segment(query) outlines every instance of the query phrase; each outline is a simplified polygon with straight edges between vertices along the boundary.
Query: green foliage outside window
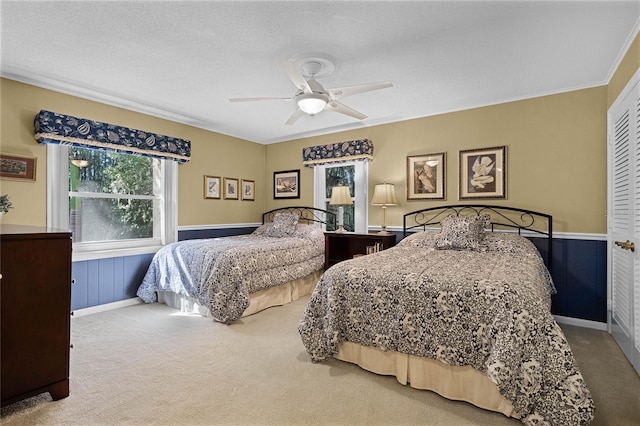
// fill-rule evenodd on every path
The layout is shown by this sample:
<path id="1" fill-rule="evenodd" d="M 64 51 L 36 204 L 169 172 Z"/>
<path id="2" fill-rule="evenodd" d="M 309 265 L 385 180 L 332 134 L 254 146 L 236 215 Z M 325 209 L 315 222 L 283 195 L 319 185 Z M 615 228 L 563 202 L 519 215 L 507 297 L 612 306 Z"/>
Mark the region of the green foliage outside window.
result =
<path id="1" fill-rule="evenodd" d="M 325 170 L 325 179 L 326 197 L 328 201 L 331 197 L 331 191 L 334 186 L 348 186 L 350 189 L 350 194 L 352 198 L 355 196 L 355 168 L 352 164 L 348 166 L 328 167 Z M 343 216 L 345 230 L 351 232 L 355 231 L 355 200 L 354 204 L 343 206 L 344 215 Z M 332 205 L 331 206 L 327 200 L 326 209 L 338 215 L 338 206 Z M 327 223 L 327 231 L 334 231 L 337 227 L 335 223 Z"/>
<path id="2" fill-rule="evenodd" d="M 70 148 L 70 158 L 82 158 L 88 160 L 88 166 L 80 168 L 70 163 L 70 175 L 69 189 L 73 191 L 114 195 L 107 198 L 70 197 L 70 211 L 72 218 L 72 229 L 78 223 L 77 233 L 81 241 L 107 239 L 123 239 L 146 238 L 153 236 L 153 201 L 146 199 L 134 199 L 121 197 L 117 195 L 154 195 L 153 174 L 153 162 L 157 160 L 146 157 L 118 153 L 111 151 L 80 148 Z M 82 221 L 96 225 L 82 227 Z M 92 236 L 103 232 L 104 238 Z M 97 227 L 102 230 L 91 229 Z"/>

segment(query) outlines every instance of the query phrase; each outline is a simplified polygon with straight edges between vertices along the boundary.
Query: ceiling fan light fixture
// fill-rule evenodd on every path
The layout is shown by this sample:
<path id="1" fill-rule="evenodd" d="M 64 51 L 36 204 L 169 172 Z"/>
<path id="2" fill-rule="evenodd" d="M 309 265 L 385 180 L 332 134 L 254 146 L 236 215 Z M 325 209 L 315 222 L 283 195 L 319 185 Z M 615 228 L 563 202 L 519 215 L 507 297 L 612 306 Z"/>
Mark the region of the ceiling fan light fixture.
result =
<path id="1" fill-rule="evenodd" d="M 309 94 L 305 94 L 298 96 L 297 100 L 298 107 L 304 112 L 312 116 L 322 111 L 325 107 L 327 103 L 328 99 L 325 95 L 314 93 Z"/>

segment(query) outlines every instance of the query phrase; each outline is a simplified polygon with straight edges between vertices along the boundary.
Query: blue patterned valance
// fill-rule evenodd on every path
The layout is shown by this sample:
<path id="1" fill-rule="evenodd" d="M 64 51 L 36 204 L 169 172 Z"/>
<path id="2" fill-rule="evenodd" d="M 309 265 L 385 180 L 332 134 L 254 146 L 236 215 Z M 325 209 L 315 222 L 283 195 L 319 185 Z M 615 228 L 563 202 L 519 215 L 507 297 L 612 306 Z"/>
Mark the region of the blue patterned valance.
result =
<path id="1" fill-rule="evenodd" d="M 44 144 L 61 144 L 89 148 L 111 149 L 116 151 L 158 158 L 171 159 L 183 164 L 190 160 L 191 152 L 191 141 L 119 126 L 42 110 L 36 116 L 34 121 L 35 137 L 38 142 Z"/>
<path id="2" fill-rule="evenodd" d="M 331 163 L 354 161 L 371 161 L 373 158 L 373 142 L 367 139 L 362 139 L 323 145 L 309 147 L 303 148 L 303 165 L 310 167 Z"/>

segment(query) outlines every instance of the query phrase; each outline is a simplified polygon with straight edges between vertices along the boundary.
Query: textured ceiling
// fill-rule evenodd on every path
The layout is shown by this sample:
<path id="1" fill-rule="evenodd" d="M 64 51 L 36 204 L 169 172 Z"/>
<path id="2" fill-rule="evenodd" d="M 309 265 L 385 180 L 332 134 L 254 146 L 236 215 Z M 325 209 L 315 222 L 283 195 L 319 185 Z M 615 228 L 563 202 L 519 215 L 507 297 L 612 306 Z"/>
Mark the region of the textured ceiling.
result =
<path id="1" fill-rule="evenodd" d="M 0 74 L 8 78 L 111 104 L 264 144 L 370 126 L 531 97 L 606 84 L 639 27 L 640 1 L 494 1 L 377 1 L 373 2 L 173 1 L 157 2 L 92 1 L 84 2 L 56 1 L 5 1 L 0 2 L 1 44 Z M 311 53 L 329 56 L 335 61 L 335 71 L 319 80 L 326 89 L 389 80 L 393 87 L 343 98 L 341 102 L 369 116 L 363 121 L 326 110 L 313 117 L 304 116 L 293 125 L 284 125 L 296 108 L 295 102 L 280 100 L 230 104 L 229 97 L 292 97 L 297 90 L 278 63 Z"/>

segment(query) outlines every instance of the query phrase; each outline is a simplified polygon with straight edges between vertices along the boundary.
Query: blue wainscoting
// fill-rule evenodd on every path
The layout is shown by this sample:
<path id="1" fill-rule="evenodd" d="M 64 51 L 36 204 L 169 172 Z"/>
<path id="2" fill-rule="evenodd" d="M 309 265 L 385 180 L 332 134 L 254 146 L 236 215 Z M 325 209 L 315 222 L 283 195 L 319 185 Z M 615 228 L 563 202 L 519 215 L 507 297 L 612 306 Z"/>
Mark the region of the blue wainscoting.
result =
<path id="1" fill-rule="evenodd" d="M 144 276 L 153 257 L 153 253 L 131 256 L 110 258 L 73 262 L 72 267 L 72 276 L 73 282 L 71 295 L 71 310 L 77 310 L 135 298 L 137 290 Z M 179 231 L 178 240 L 183 240 L 201 238 L 211 238 L 251 233 L 256 227 L 242 228 L 214 229 Z"/>
<path id="2" fill-rule="evenodd" d="M 606 323 L 607 319 L 607 241 L 556 239 L 553 244 L 554 267 L 552 275 L 558 293 L 552 299 L 552 313 L 566 317 L 577 318 Z"/>
<path id="3" fill-rule="evenodd" d="M 212 229 L 191 230 L 179 231 L 178 236 L 179 241 L 192 239 L 205 238 L 213 238 L 229 236 L 236 235 L 241 235 L 248 234 L 254 231 L 258 227 L 244 227 L 242 228 Z"/>
<path id="4" fill-rule="evenodd" d="M 553 243 L 553 257 L 551 267 L 552 276 L 557 292 L 552 298 L 552 314 L 560 316 L 605 323 L 607 319 L 607 244 L 605 240 L 593 240 L 554 238 Z M 542 254 L 543 258 L 547 259 L 547 247 L 545 239 L 537 238 L 530 238 Z"/>
<path id="5" fill-rule="evenodd" d="M 552 297 L 552 313 L 560 316 L 606 323 L 607 274 L 606 241 L 554 238 L 552 276 L 558 293 Z M 73 262 L 72 275 L 75 283 L 72 287 L 72 309 L 76 310 L 134 298 L 153 256 L 151 253 L 143 255 Z M 180 231 L 178 237 L 179 241 L 198 238 L 211 238 L 251 233 L 255 228 L 251 227 L 212 229 Z M 546 246 L 543 239 L 531 238 L 546 259 Z M 397 240 L 403 237 L 399 234 Z"/>
<path id="6" fill-rule="evenodd" d="M 111 258 L 74 262 L 72 266 L 72 276 L 73 282 L 71 295 L 71 309 L 76 310 L 110 303 L 136 297 L 136 292 L 153 257 L 153 253 L 133 256 Z"/>

